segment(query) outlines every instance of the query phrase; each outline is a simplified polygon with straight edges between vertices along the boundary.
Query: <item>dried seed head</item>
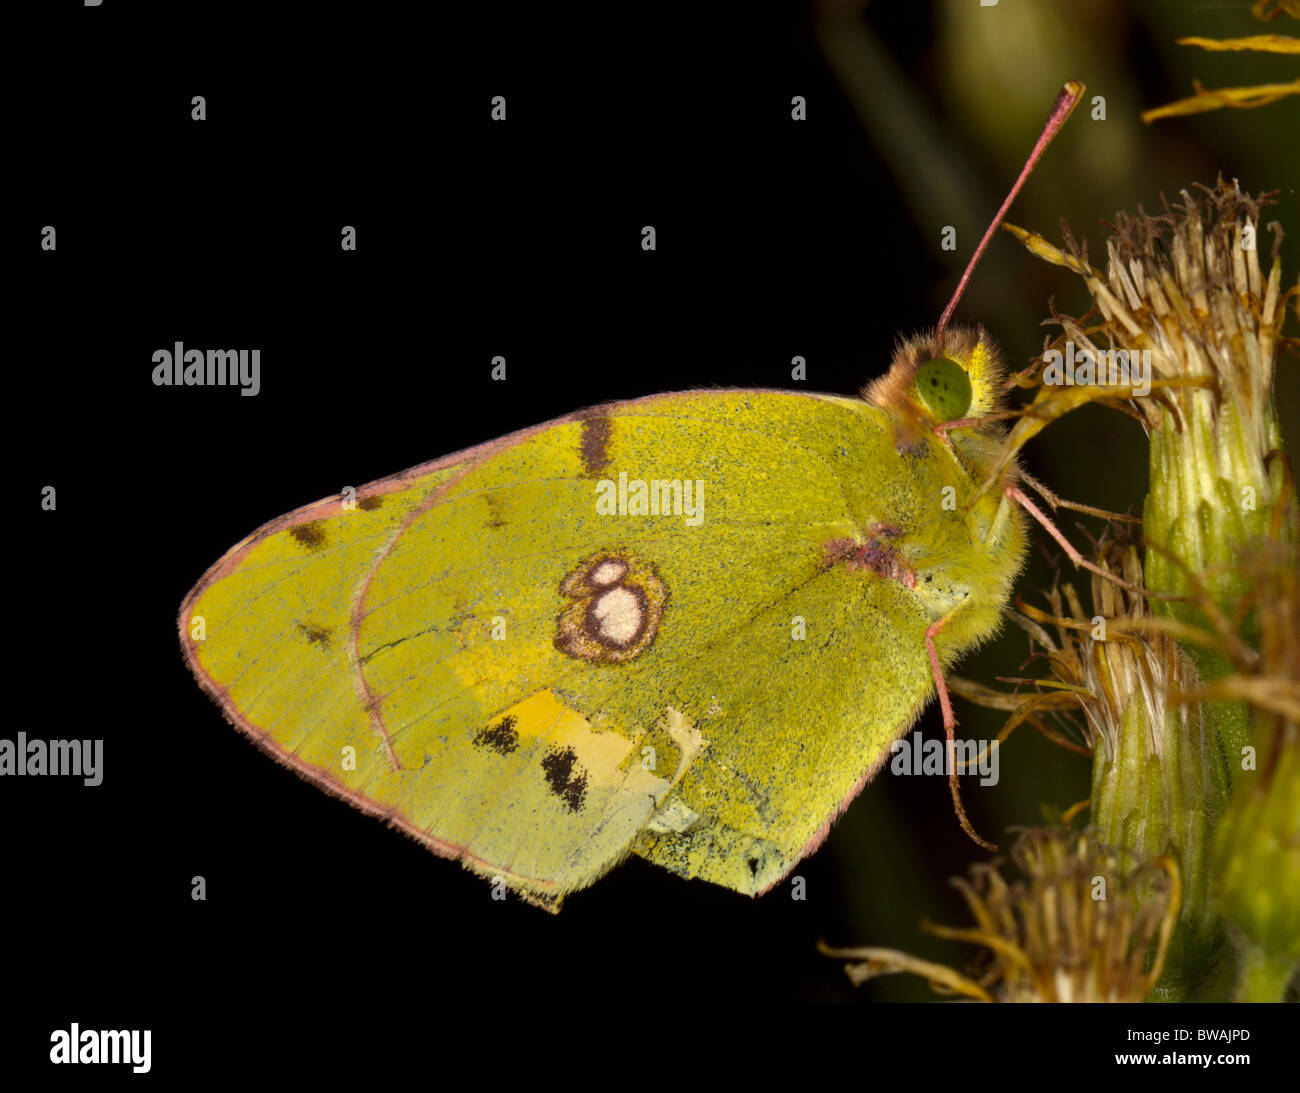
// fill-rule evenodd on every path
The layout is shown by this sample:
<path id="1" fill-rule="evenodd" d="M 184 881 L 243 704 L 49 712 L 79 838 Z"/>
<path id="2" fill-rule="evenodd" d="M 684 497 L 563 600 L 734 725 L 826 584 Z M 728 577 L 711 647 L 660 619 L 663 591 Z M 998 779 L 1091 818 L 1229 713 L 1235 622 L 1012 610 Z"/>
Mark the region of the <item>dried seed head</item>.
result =
<path id="1" fill-rule="evenodd" d="M 986 1001 L 1089 1002 L 1135 1002 L 1144 1000 L 1160 975 L 1179 904 L 1179 871 L 1171 857 L 1151 861 L 1100 843 L 1091 832 L 1071 832 L 1061 828 L 1024 829 L 1011 855 L 1022 876 L 1008 883 L 995 863 L 972 866 L 969 879 L 953 878 L 976 922 L 973 928 L 926 927 L 937 936 L 976 943 L 986 949 L 970 976 L 888 949 L 821 949 L 829 955 L 852 959 L 845 971 L 856 984 L 880 974 L 904 971 L 925 976 L 936 990 Z"/>

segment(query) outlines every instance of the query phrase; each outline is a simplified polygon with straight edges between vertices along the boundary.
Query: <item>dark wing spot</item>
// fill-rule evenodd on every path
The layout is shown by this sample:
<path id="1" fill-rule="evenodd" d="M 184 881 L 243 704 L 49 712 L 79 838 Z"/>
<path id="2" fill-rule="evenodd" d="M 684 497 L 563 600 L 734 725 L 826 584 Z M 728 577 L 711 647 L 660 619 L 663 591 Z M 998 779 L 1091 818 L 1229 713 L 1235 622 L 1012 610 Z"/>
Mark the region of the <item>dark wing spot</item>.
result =
<path id="1" fill-rule="evenodd" d="M 610 418 L 603 416 L 592 416 L 583 418 L 580 445 L 580 450 L 585 473 L 593 476 L 603 472 L 608 460 L 608 445 L 611 428 Z"/>
<path id="2" fill-rule="evenodd" d="M 478 732 L 473 739 L 474 745 L 489 748 L 502 756 L 510 754 L 517 749 L 519 741 L 518 733 L 515 728 L 517 720 L 514 716 L 508 715 L 494 725 L 486 726 Z"/>
<path id="3" fill-rule="evenodd" d="M 378 509 L 383 506 L 383 497 L 378 495 L 371 495 L 358 500 L 357 504 L 359 509 L 363 511 L 370 511 Z"/>
<path id="4" fill-rule="evenodd" d="M 583 807 L 589 774 L 578 764 L 575 751 L 571 747 L 558 750 L 553 750 L 544 757 L 541 764 L 547 781 L 551 789 L 566 805 L 574 813 Z"/>
<path id="5" fill-rule="evenodd" d="M 506 525 L 504 504 L 500 496 L 493 494 L 487 494 L 485 500 L 489 515 L 483 526 L 490 528 L 498 528 Z"/>
<path id="6" fill-rule="evenodd" d="M 306 622 L 298 622 L 297 627 L 309 643 L 318 645 L 325 649 L 329 649 L 332 633 L 332 627 L 321 624 Z"/>
<path id="7" fill-rule="evenodd" d="M 760 863 L 758 858 L 748 858 L 747 863 L 752 875 L 756 878 Z"/>
<path id="8" fill-rule="evenodd" d="M 327 536 L 321 521 L 314 521 L 295 526 L 290 530 L 290 534 L 297 542 L 308 550 L 314 552 L 323 548 L 327 540 Z"/>

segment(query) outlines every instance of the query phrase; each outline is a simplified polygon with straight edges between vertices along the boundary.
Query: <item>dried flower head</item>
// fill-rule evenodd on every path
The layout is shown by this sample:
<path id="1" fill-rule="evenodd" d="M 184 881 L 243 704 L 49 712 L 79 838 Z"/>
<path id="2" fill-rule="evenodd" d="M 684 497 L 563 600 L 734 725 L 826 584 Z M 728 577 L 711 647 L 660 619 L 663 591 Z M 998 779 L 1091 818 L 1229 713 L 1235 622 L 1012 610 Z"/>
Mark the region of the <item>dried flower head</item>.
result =
<path id="1" fill-rule="evenodd" d="M 924 976 L 938 992 L 960 994 L 982 1001 L 1094 1002 L 1143 1001 L 1160 975 L 1179 904 L 1179 872 L 1172 858 L 1149 859 L 1104 845 L 1090 832 L 1071 832 L 1058 828 L 1023 829 L 1010 855 L 1022 876 L 1008 883 L 995 863 L 973 865 L 969 878 L 954 878 L 976 923 L 971 928 L 924 927 L 936 936 L 978 944 L 986 950 L 969 975 L 888 949 L 821 949 L 827 955 L 853 960 L 845 969 L 855 985 L 878 975 L 904 971 Z"/>
<path id="2" fill-rule="evenodd" d="M 1100 321 L 1057 316 L 1065 339 L 1101 357 L 1150 353 L 1152 394 L 1132 402 L 1151 435 L 1151 490 L 1144 515 L 1146 541 L 1156 547 L 1146 558 L 1147 587 L 1172 596 L 1189 596 L 1200 573 L 1220 607 L 1228 611 L 1245 588 L 1234 562 L 1242 544 L 1273 536 L 1296 537 L 1295 486 L 1285 459 L 1272 391 L 1288 295 L 1281 290 L 1280 225 L 1272 222 L 1274 258 L 1266 278 L 1259 262 L 1259 216 L 1270 195 L 1252 197 L 1221 181 L 1198 198 L 1184 190 L 1182 205 L 1168 205 L 1162 216 L 1118 216 L 1104 274 L 1088 265 L 1086 251 L 1067 234 L 1067 254 L 1035 234 L 1011 228 L 1034 254 L 1080 273 L 1093 297 Z M 1041 387 L 1028 417 L 1013 429 L 1007 445 L 1011 452 L 1057 415 L 1085 401 L 1131 399 L 1134 386 Z M 1205 627 L 1204 614 L 1170 608 L 1168 614 Z"/>
<path id="3" fill-rule="evenodd" d="M 1123 530 L 1102 538 L 1095 553 L 1100 567 L 1123 578 L 1125 587 L 1094 575 L 1091 588 L 1093 608 L 1089 617 L 1070 584 L 1049 589 L 1047 612 L 1020 602 L 1021 620 L 1047 658 L 1054 678 L 1033 681 L 1055 712 L 1076 708 L 1081 736 L 1093 755 L 1092 824 L 1102 842 L 1129 849 L 1148 859 L 1168 854 L 1181 866 L 1184 892 L 1163 995 L 1189 990 L 1222 941 L 1219 914 L 1210 900 L 1207 861 L 1215 826 L 1224 809 L 1229 778 L 1218 738 L 1206 721 L 1202 704 L 1184 699 L 1200 687 L 1199 675 L 1175 636 L 1179 626 L 1153 616 L 1142 588 L 1144 571 L 1135 545 Z M 1023 708 L 1032 709 L 1039 695 L 1026 695 Z"/>

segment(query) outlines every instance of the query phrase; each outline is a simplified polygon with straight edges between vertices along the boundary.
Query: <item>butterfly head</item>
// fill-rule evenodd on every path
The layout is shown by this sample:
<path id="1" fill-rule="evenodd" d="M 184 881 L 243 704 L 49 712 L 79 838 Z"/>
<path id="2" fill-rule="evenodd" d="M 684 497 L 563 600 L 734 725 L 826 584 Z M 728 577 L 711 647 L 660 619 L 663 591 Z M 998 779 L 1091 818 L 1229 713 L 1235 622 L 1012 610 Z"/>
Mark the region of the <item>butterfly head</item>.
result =
<path id="1" fill-rule="evenodd" d="M 937 338 L 931 333 L 922 333 L 903 342 L 896 350 L 888 373 L 867 386 L 862 393 L 869 403 L 894 412 L 915 428 L 930 429 L 943 422 L 979 418 L 1003 408 L 1005 367 L 999 350 L 982 327 L 949 327 Z M 992 424 L 981 428 L 996 429 Z"/>
<path id="2" fill-rule="evenodd" d="M 927 331 L 899 344 L 888 372 L 862 390 L 865 400 L 889 413 L 898 450 L 916 453 L 935 447 L 949 451 L 963 465 L 974 480 L 981 481 L 996 465 L 1006 429 L 1000 422 L 979 420 L 1006 408 L 1005 368 L 1000 351 L 981 325 L 973 327 L 950 327 L 937 336 Z M 1013 479 L 1019 472 L 1014 459 L 1003 466 L 1003 474 Z M 937 429 L 942 424 L 960 421 L 971 422 L 958 428 Z"/>

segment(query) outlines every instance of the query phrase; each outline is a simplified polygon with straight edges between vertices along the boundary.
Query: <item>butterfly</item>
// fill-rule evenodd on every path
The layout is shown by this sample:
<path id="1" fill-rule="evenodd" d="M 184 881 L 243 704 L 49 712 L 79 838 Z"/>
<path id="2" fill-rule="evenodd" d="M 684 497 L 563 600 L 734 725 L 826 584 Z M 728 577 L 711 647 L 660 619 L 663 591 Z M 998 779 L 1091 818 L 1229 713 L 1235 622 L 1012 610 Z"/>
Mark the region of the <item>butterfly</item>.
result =
<path id="1" fill-rule="evenodd" d="M 302 777 L 549 911 L 632 853 L 678 874 L 756 896 L 771 889 L 824 840 L 833 821 L 885 762 L 937 689 L 950 739 L 954 724 L 943 671 L 996 632 L 1028 544 L 1015 461 L 1000 458 L 1002 426 L 982 419 L 1003 409 L 1004 363 L 983 328 L 947 325 L 970 269 L 935 331 L 902 342 L 887 373 L 855 397 L 749 389 L 676 392 L 586 409 L 298 509 L 260 528 L 213 565 L 183 601 L 178 624 L 187 665 L 233 724 Z M 977 259 L 1041 151 L 1083 92 L 1069 83 L 1026 167 L 976 253 Z"/>

